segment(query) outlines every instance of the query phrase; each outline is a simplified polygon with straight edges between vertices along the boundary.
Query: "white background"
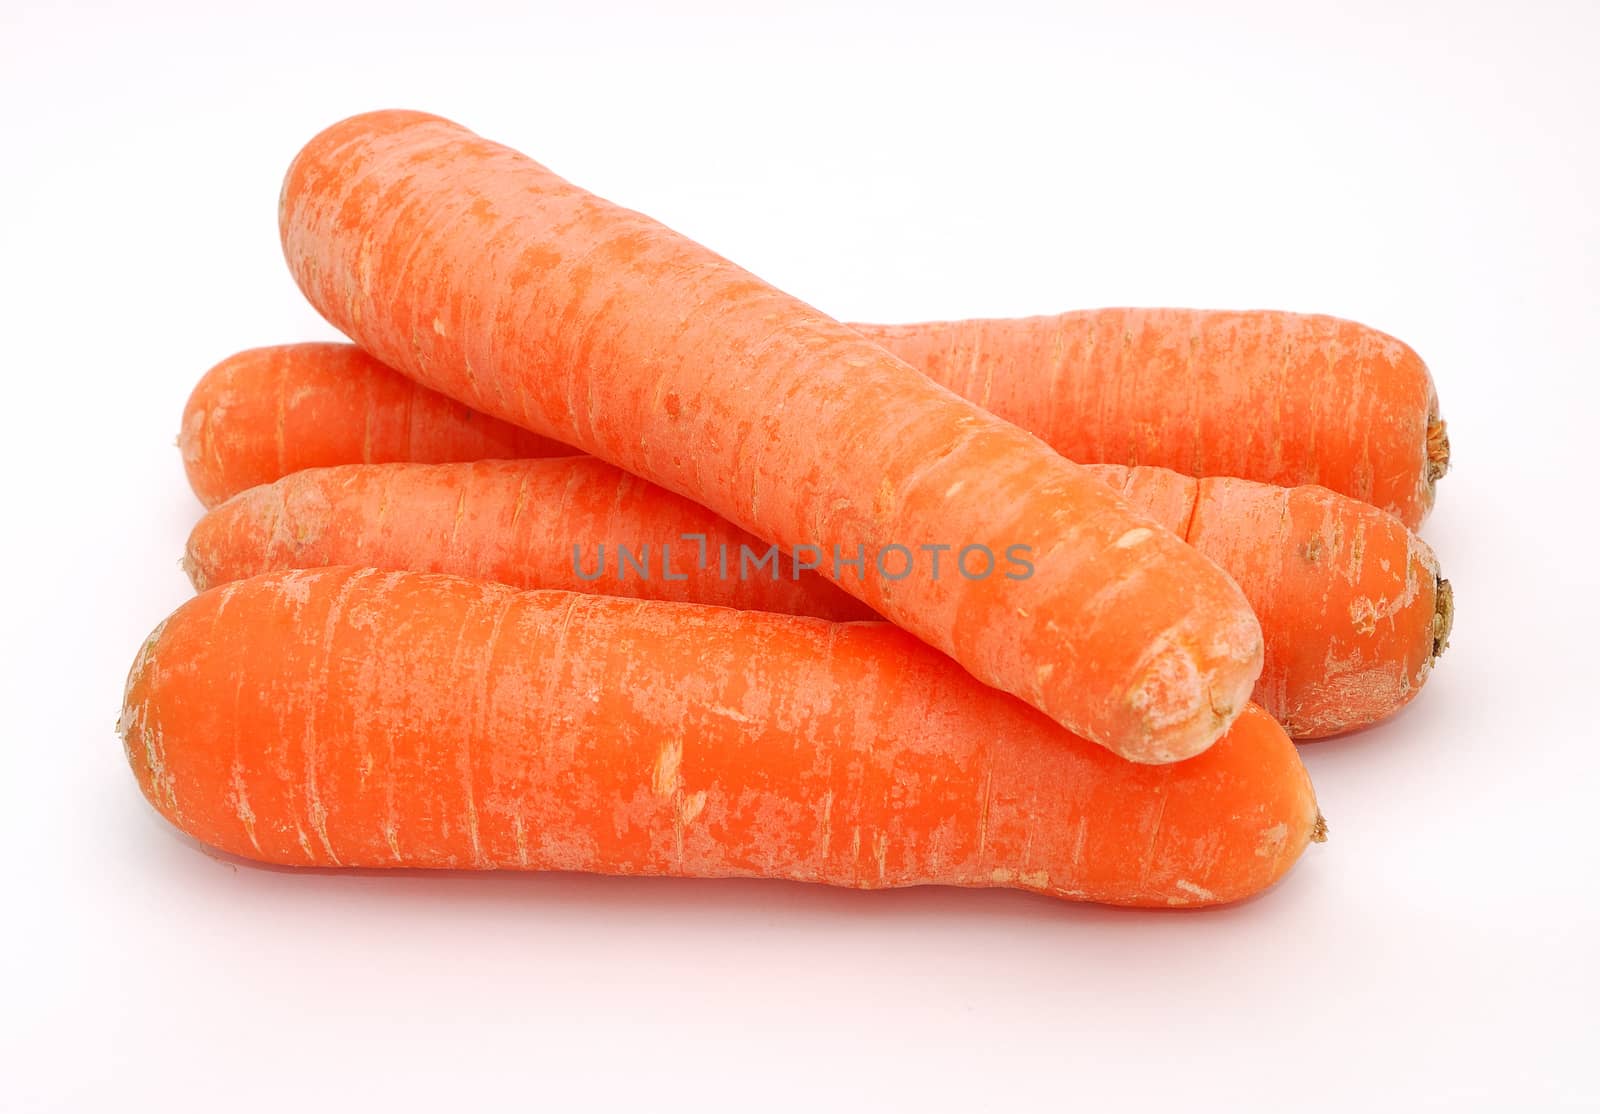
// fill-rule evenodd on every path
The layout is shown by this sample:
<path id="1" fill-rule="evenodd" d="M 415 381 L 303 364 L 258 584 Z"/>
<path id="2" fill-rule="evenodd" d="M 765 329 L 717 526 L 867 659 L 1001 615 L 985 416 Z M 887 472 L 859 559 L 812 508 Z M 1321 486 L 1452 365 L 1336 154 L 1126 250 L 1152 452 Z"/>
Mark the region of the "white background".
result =
<path id="1" fill-rule="evenodd" d="M 4 575 L 3 961 L 0 1107 L 16 1110 L 620 1109 L 1315 1110 L 1588 1106 L 1600 1101 L 1593 1065 L 1600 924 L 1594 463 L 1600 353 L 1600 88 L 1596 5 L 1369 2 L 1312 9 L 1266 2 L 1003 8 L 697 5 L 681 9 L 324 3 L 79 5 L 6 1 L 0 20 Z M 788 884 L 533 876 L 305 875 L 220 863 L 168 829 L 139 796 L 112 731 L 125 671 L 144 634 L 188 593 L 175 561 L 197 513 L 172 443 L 188 387 L 213 362 L 241 347 L 331 335 L 296 294 L 277 251 L 274 208 L 281 174 L 300 144 L 340 116 L 386 105 L 430 109 L 518 147 L 593 190 L 652 213 L 840 317 L 873 320 L 1030 313 L 1107 304 L 1266 306 L 1341 313 L 1401 335 L 1433 365 L 1457 456 L 1426 530 L 1458 592 L 1455 642 L 1417 704 L 1387 727 L 1305 749 L 1333 832 L 1274 893 L 1236 908 L 1194 915 L 1121 913 L 1005 892 L 846 893 Z"/>

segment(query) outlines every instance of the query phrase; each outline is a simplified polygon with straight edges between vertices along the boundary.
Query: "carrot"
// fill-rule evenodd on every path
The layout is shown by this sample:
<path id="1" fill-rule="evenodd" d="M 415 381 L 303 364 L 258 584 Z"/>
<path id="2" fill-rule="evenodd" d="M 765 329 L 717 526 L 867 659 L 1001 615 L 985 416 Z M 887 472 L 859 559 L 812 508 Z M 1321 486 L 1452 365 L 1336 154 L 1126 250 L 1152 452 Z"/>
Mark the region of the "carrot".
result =
<path id="1" fill-rule="evenodd" d="M 1341 318 L 1280 312 L 1165 309 L 1104 309 L 1025 318 L 854 327 L 954 391 L 1043 438 L 1070 460 L 1163 466 L 1197 476 L 1231 475 L 1286 486 L 1315 483 L 1388 510 L 1415 530 L 1434 501 L 1436 482 L 1449 466 L 1448 442 L 1429 369 L 1409 346 L 1376 330 Z"/>
<path id="2" fill-rule="evenodd" d="M 1166 466 L 1191 475 L 1228 475 L 1288 486 L 1316 483 L 1385 508 L 1415 529 L 1433 500 L 1434 485 L 1448 463 L 1448 444 L 1427 369 L 1408 347 L 1371 329 L 1335 319 L 1265 311 L 1101 310 L 1049 318 L 898 326 L 854 325 L 945 386 L 1043 438 L 1072 460 Z M 304 344 L 243 352 L 218 364 L 200 381 L 186 408 L 180 441 L 191 485 L 208 508 L 245 488 L 305 467 L 390 460 L 437 462 L 509 456 L 555 456 L 572 451 L 429 391 L 350 345 Z M 1166 355 L 1134 368 L 1133 348 L 1144 350 L 1191 349 L 1196 373 L 1153 394 L 1130 394 L 1114 386 L 1119 379 L 1171 374 L 1174 363 Z M 1215 412 L 1243 389 L 1269 401 L 1244 419 Z M 409 431 L 373 450 L 365 438 L 372 428 Z M 1325 400 L 1356 397 L 1350 417 Z M 1190 390 L 1204 379 L 1224 389 Z M 1125 338 L 1118 346 L 1100 343 L 1105 336 Z"/>
<path id="3" fill-rule="evenodd" d="M 280 230 L 290 270 L 316 309 L 378 359 L 455 399 L 592 454 L 702 504 L 762 539 L 865 561 L 941 544 L 969 554 L 972 576 L 850 576 L 830 560 L 827 574 L 883 615 L 955 658 L 981 680 L 1023 698 L 1065 726 L 1138 762 L 1169 762 L 1197 754 L 1216 739 L 1244 706 L 1261 666 L 1260 628 L 1238 589 L 1219 569 L 1032 436 L 947 392 L 860 335 L 663 226 L 576 188 L 527 158 L 436 117 L 396 110 L 351 118 L 316 136 L 291 164 L 281 197 Z M 1029 575 L 998 574 L 997 554 L 1029 554 Z"/>
<path id="4" fill-rule="evenodd" d="M 1022 703 L 989 689 L 907 634 L 885 623 L 842 624 L 757 612 L 559 592 L 530 592 L 449 576 L 337 568 L 267 575 L 221 587 L 190 600 L 153 632 L 132 667 L 118 729 L 140 788 L 167 820 L 203 843 L 254 860 L 296 866 L 565 870 L 640 875 L 783 878 L 870 889 L 930 884 L 1015 887 L 1057 897 L 1130 905 L 1203 905 L 1237 900 L 1271 885 L 1323 831 L 1309 779 L 1281 728 L 1252 706 L 1218 745 L 1188 763 L 1140 767 L 1076 738 Z"/>
<path id="5" fill-rule="evenodd" d="M 567 455 L 574 451 L 548 439 L 487 417 L 390 371 L 350 344 L 304 343 L 246 350 L 226 359 L 202 376 L 185 408 L 178 444 L 190 484 L 205 506 L 213 506 L 236 492 L 301 469 L 339 464 L 418 460 L 443 461 Z"/>
<path id="6" fill-rule="evenodd" d="M 183 564 L 197 590 L 277 569 L 348 565 L 452 574 L 530 589 L 559 589 L 808 615 L 839 621 L 877 618 L 861 601 L 708 510 L 591 457 L 442 464 L 352 465 L 306 470 L 248 490 L 215 508 L 193 528 Z"/>
<path id="7" fill-rule="evenodd" d="M 651 599 L 668 599 L 846 620 L 871 617 L 864 605 L 804 567 L 812 554 L 765 556 L 768 546 L 692 503 L 591 458 L 443 464 L 356 465 L 304 471 L 242 493 L 202 518 L 190 535 L 183 564 L 198 590 L 273 570 L 339 565 L 450 573 L 531 589 L 566 589 Z M 1450 595 L 1430 549 L 1392 517 L 1370 506 L 1312 485 L 1288 490 L 1224 477 L 1197 481 L 1163 469 L 1130 469 L 1106 465 L 1091 469 L 1139 508 L 1181 534 L 1234 577 L 1263 623 L 1266 660 L 1253 697 L 1297 738 L 1309 739 L 1365 727 L 1389 715 L 1416 696 L 1448 634 Z"/>

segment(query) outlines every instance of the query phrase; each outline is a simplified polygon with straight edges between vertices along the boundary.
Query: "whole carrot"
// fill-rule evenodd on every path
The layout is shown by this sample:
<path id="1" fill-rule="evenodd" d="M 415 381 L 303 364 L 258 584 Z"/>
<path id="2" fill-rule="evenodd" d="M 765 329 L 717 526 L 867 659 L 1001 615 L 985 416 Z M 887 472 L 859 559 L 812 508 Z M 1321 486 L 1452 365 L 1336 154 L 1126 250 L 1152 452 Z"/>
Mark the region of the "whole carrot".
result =
<path id="1" fill-rule="evenodd" d="M 1101 309 L 1025 318 L 853 326 L 958 394 L 1038 435 L 1065 456 L 1078 461 L 1161 466 L 1196 476 L 1235 476 L 1286 486 L 1318 484 L 1390 511 L 1414 530 L 1434 503 L 1435 484 L 1449 465 L 1448 443 L 1432 378 L 1416 352 L 1393 337 L 1346 319 L 1280 312 L 1173 309 Z"/>
<path id="2" fill-rule="evenodd" d="M 1073 730 L 1137 762 L 1173 762 L 1204 750 L 1243 707 L 1261 666 L 1260 628 L 1236 586 L 1220 570 L 1036 438 L 941 389 L 877 345 L 660 224 L 580 190 L 526 157 L 436 117 L 396 110 L 351 118 L 316 136 L 296 157 L 284 183 L 279 224 L 290 270 L 316 309 L 378 359 L 453 398 L 594 455 L 702 504 L 757 536 L 785 546 L 814 545 L 851 561 L 941 544 L 968 554 L 972 576 L 849 577 L 832 561 L 828 573 L 877 611 L 955 658 L 981 680 L 1021 697 Z M 1031 575 L 997 575 L 996 554 L 1027 553 Z"/>
<path id="3" fill-rule="evenodd" d="M 242 493 L 205 516 L 190 534 L 184 564 L 198 590 L 272 570 L 338 565 L 449 573 L 534 589 L 569 589 L 648 599 L 671 599 L 845 620 L 872 617 L 864 605 L 806 568 L 815 554 L 780 554 L 705 509 L 592 458 L 572 458 L 445 464 L 357 465 L 304 471 Z M 1399 709 L 1419 692 L 1448 633 L 1450 595 L 1430 549 L 1389 514 L 1313 485 L 1289 490 L 1225 477 L 1198 481 L 1163 469 L 1129 469 L 1106 465 L 1091 469 L 1138 508 L 1181 534 L 1235 578 L 1263 623 L 1266 661 L 1253 698 L 1299 739 L 1315 738 L 1370 725 Z"/>
<path id="4" fill-rule="evenodd" d="M 502 457 L 539 457 L 571 454 L 570 448 L 474 411 L 384 368 L 352 344 L 307 343 L 250 349 L 231 356 L 208 371 L 188 399 L 178 440 L 189 482 L 205 506 L 211 506 L 244 489 L 304 468 L 341 464 L 415 460 L 452 461 Z"/>
<path id="5" fill-rule="evenodd" d="M 1292 746 L 1269 716 L 1249 707 L 1222 742 L 1191 762 L 1155 767 L 1126 763 L 977 681 L 907 634 L 885 623 L 849 624 L 701 606 L 509 588 L 455 577 L 342 568 L 268 575 L 214 589 L 186 603 L 151 635 L 131 669 L 119 730 L 140 788 L 168 820 L 203 843 L 255 860 L 298 866 L 561 870 L 652 875 L 785 878 L 866 889 L 931 884 L 1017 887 L 1057 897 L 1130 905 L 1203 905 L 1237 900 L 1271 885 L 1323 831 L 1309 780 Z"/>
<path id="6" fill-rule="evenodd" d="M 956 392 L 1049 441 L 1070 460 L 1165 466 L 1192 475 L 1226 475 L 1290 486 L 1315 483 L 1380 506 L 1417 528 L 1449 459 L 1427 368 L 1401 343 L 1350 321 L 1269 311 L 1100 310 L 1044 318 L 899 326 L 854 325 Z M 429 391 L 351 345 L 301 344 L 246 351 L 221 362 L 202 378 L 185 408 L 180 444 L 192 487 L 206 506 L 299 468 L 387 460 L 438 462 L 496 457 L 563 456 L 569 449 Z M 1147 382 L 1172 368 L 1170 357 L 1132 366 L 1138 351 L 1175 347 L 1192 352 L 1193 368 L 1178 387 Z M 1219 415 L 1243 389 L 1266 404 L 1245 417 Z M 1353 402 L 1349 412 L 1325 402 L 1312 407 L 1303 400 L 1310 395 Z M 1147 391 L 1130 396 L 1116 382 L 1143 378 Z M 374 447 L 370 429 L 406 431 Z M 1201 380 L 1228 384 L 1228 389 L 1198 391 Z M 1146 409 L 1130 414 L 1134 399 Z"/>

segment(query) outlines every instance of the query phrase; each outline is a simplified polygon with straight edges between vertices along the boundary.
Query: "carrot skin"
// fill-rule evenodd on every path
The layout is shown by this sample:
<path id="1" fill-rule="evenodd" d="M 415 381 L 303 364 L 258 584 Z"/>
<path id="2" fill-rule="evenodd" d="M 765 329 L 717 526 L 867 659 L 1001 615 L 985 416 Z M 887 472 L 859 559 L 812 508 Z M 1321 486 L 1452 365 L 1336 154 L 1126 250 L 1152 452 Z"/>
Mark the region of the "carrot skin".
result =
<path id="1" fill-rule="evenodd" d="M 1036 439 L 951 394 L 855 332 L 646 217 L 602 201 L 519 154 L 436 117 L 396 111 L 367 114 L 332 126 L 300 151 L 285 179 L 279 226 L 290 270 L 315 308 L 375 357 L 452 398 L 592 454 L 706 506 L 748 532 L 786 547 L 805 544 L 875 555 L 891 545 L 983 545 L 995 554 L 1020 545 L 1032 552 L 1032 576 L 862 578 L 842 583 L 873 609 L 956 659 L 981 680 L 1024 699 L 1069 728 L 1139 763 L 1180 761 L 1210 746 L 1245 704 L 1261 667 L 1261 630 L 1236 586 L 1219 569 Z"/>
<path id="2" fill-rule="evenodd" d="M 1250 707 L 1218 745 L 1186 763 L 1141 767 L 1070 735 L 1038 712 L 979 683 L 947 659 L 887 623 L 842 624 L 757 612 L 556 592 L 530 592 L 442 575 L 336 568 L 272 574 L 220 587 L 190 600 L 156 630 L 133 663 L 119 726 L 130 765 L 148 800 L 177 827 L 202 842 L 248 859 L 293 866 L 561 870 L 640 875 L 783 878 L 870 889 L 929 884 L 1014 887 L 1065 898 L 1138 906 L 1208 905 L 1241 899 L 1274 883 L 1322 831 L 1311 784 L 1292 746 L 1272 719 Z"/>
<path id="3" fill-rule="evenodd" d="M 1436 483 L 1448 467 L 1449 448 L 1432 377 L 1417 353 L 1397 339 L 1362 324 L 1329 316 L 1267 311 L 1112 308 L 1024 318 L 929 322 L 905 325 L 858 324 L 853 327 L 957 393 L 1032 432 L 1072 460 L 1164 467 L 1195 476 L 1235 476 L 1283 486 L 1320 485 L 1388 510 L 1415 530 L 1433 505 Z"/>
<path id="4" fill-rule="evenodd" d="M 346 564 L 467 576 L 527 589 L 564 589 L 818 616 L 836 621 L 874 618 L 864 605 L 824 579 L 791 564 L 740 574 L 740 546 L 760 554 L 766 545 L 699 506 L 590 457 L 446 464 L 357 465 L 304 471 L 242 493 L 202 518 L 190 535 L 183 564 L 198 590 L 274 570 Z M 1224 478 L 1197 481 L 1167 470 L 1105 465 L 1090 470 L 1139 508 L 1191 542 L 1235 578 L 1263 623 L 1266 660 L 1253 697 L 1297 739 L 1312 739 L 1368 726 L 1398 710 L 1418 693 L 1435 659 L 1438 567 L 1431 550 L 1392 517 L 1364 503 L 1312 486 L 1290 489 Z M 619 560 L 619 549 L 643 558 L 643 571 Z M 671 558 L 672 580 L 662 572 L 662 553 Z M 704 537 L 703 550 L 684 535 Z"/>
<path id="5" fill-rule="evenodd" d="M 355 346 L 341 343 L 307 343 L 249 349 L 222 361 L 203 376 L 185 406 L 178 442 L 190 485 L 205 506 L 213 506 L 237 492 L 302 469 L 340 464 L 419 460 L 444 462 L 503 457 L 567 456 L 573 449 L 474 411 L 389 370 Z"/>

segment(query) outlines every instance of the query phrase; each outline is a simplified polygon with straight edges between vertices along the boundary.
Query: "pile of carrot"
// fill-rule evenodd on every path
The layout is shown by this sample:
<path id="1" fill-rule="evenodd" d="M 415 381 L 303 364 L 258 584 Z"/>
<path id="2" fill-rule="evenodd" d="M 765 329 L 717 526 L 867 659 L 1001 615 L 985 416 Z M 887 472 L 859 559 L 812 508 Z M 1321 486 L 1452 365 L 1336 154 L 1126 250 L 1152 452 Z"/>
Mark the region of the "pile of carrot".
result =
<path id="1" fill-rule="evenodd" d="M 353 343 L 287 344 L 237 353 L 203 375 L 182 415 L 179 443 L 190 486 L 208 510 L 188 538 L 183 565 L 199 594 L 162 622 L 137 653 L 118 728 L 141 791 L 173 824 L 202 843 L 251 860 L 305 867 L 562 870 L 703 877 L 769 877 L 869 889 L 929 884 L 1017 888 L 1063 898 L 1145 907 L 1230 903 L 1272 886 L 1327 829 L 1294 742 L 1350 733 L 1388 718 L 1417 696 L 1449 640 L 1454 596 L 1419 528 L 1448 464 L 1448 444 L 1429 370 L 1401 341 L 1340 318 L 1269 311 L 1091 310 L 1046 317 L 886 326 L 840 323 L 645 216 L 603 201 L 525 157 L 438 117 L 390 110 L 346 119 L 313 138 L 290 165 L 278 209 L 283 253 L 305 297 Z"/>

